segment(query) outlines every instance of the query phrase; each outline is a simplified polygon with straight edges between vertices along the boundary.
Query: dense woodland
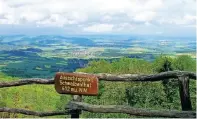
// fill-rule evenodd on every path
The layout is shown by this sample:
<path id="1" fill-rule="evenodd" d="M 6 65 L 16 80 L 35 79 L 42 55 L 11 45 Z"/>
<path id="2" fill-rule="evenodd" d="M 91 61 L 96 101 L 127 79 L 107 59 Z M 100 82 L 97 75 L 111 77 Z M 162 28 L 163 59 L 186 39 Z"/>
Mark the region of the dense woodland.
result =
<path id="1" fill-rule="evenodd" d="M 83 96 L 83 101 L 91 104 L 106 105 L 129 105 L 133 107 L 148 109 L 164 110 L 181 110 L 180 98 L 179 96 L 178 83 L 176 79 L 172 79 L 168 81 L 150 82 L 122 83 L 123 82 L 111 82 L 99 81 L 99 96 Z M 101 60 L 93 61 L 89 62 L 88 66 L 84 68 L 75 70 L 77 72 L 100 73 L 127 74 L 154 74 L 166 71 L 178 70 L 196 72 L 196 59 L 193 59 L 189 56 L 180 56 L 173 58 L 167 56 L 161 55 L 151 62 L 142 59 L 128 58 L 123 58 L 114 60 L 110 62 L 106 60 Z M 37 111 L 45 111 L 64 110 L 65 105 L 71 100 L 71 95 L 62 95 L 58 94 L 55 90 L 54 85 L 27 85 L 18 87 L 4 88 L 0 89 L 0 107 L 20 108 Z M 99 114 L 95 113 L 83 112 L 79 117 L 88 117 L 90 118 L 95 117 L 99 118 L 118 117 L 131 117 L 130 115 L 124 114 Z M 190 79 L 190 93 L 192 104 L 193 110 L 196 110 L 196 82 Z M 7 81 L 20 80 L 16 77 L 11 77 L 4 73 L 0 73 L 0 81 Z M 0 113 L 0 117 L 34 117 L 18 114 Z M 64 116 L 55 116 L 58 117 L 66 117 Z"/>

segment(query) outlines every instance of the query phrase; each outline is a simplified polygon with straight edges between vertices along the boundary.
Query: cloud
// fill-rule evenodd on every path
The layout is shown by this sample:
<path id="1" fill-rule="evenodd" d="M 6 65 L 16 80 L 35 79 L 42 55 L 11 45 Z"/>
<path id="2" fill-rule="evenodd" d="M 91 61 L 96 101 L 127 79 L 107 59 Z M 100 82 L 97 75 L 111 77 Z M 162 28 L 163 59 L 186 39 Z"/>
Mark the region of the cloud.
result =
<path id="1" fill-rule="evenodd" d="M 114 26 L 111 24 L 93 24 L 95 25 L 91 25 L 87 27 L 84 27 L 83 31 L 88 32 L 108 32 L 112 31 L 112 30 Z"/>
<path id="2" fill-rule="evenodd" d="M 148 22 L 149 21 L 153 20 L 154 16 L 155 18 L 156 13 L 151 11 L 145 12 L 147 11 L 143 12 L 140 13 L 133 17 L 135 18 L 132 18 L 136 21 Z"/>
<path id="3" fill-rule="evenodd" d="M 196 5 L 195 7 L 196 0 L 82 0 L 20 0 L 0 0 L 0 24 L 17 24 L 41 26 L 41 27 L 50 26 L 67 28 L 71 26 L 79 30 L 80 31 L 95 32 L 126 31 L 129 29 L 133 29 L 141 26 L 142 25 L 156 25 L 162 27 L 168 25 L 174 25 L 191 26 L 195 25 L 196 21 Z M 80 30 L 77 28 L 81 28 Z M 84 27 L 77 27 L 82 26 Z"/>

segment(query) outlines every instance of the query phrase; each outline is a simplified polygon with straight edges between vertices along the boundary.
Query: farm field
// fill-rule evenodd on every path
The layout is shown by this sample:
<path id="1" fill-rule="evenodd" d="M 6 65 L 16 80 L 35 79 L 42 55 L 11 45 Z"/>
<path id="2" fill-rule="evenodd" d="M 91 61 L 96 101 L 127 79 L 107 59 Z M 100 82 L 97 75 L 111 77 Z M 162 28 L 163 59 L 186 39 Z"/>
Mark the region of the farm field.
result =
<path id="1" fill-rule="evenodd" d="M 174 57 L 181 55 L 188 55 L 195 59 L 196 58 L 195 51 L 196 47 L 196 43 L 195 38 L 186 37 L 184 38 L 180 37 L 139 36 L 115 35 L 94 35 L 72 36 L 43 35 L 39 36 L 13 35 L 9 36 L 3 35 L 0 38 L 0 71 L 12 76 L 21 77 L 53 77 L 55 72 L 61 71 L 68 72 L 73 72 L 77 69 L 87 66 L 88 62 L 93 60 L 104 59 L 111 61 L 114 59 L 118 59 L 122 57 L 136 58 L 140 59 L 144 59 L 151 62 L 158 56 L 162 54 L 165 54 L 169 56 Z"/>

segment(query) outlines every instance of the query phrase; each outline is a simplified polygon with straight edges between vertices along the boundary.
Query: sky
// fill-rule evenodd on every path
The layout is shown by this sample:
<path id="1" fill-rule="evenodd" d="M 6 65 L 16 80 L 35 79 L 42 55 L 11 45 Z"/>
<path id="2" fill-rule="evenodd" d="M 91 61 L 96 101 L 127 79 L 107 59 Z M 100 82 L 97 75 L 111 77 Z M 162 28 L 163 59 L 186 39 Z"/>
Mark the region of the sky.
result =
<path id="1" fill-rule="evenodd" d="M 0 0 L 0 34 L 140 34 L 144 35 L 148 34 L 157 35 L 166 35 L 195 36 L 196 32 L 196 0 Z"/>

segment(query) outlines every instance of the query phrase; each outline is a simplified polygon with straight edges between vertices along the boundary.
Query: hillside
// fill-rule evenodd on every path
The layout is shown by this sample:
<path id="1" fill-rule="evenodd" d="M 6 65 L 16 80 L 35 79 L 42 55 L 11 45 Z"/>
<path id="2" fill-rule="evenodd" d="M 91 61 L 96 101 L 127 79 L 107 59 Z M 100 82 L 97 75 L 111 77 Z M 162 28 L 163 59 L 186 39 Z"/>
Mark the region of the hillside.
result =
<path id="1" fill-rule="evenodd" d="M 83 96 L 84 102 L 87 102 L 91 104 L 108 105 L 106 104 L 129 105 L 133 107 L 156 109 L 158 110 L 162 109 L 171 110 L 181 110 L 180 104 L 180 100 L 178 90 L 177 81 L 171 80 L 168 85 L 164 85 L 163 82 L 145 83 L 122 83 L 118 82 L 114 83 L 101 81 L 99 83 L 99 96 Z M 157 73 L 165 71 L 164 63 L 169 62 L 169 69 L 174 70 L 180 70 L 196 72 L 196 64 L 195 60 L 188 56 L 180 56 L 175 58 L 171 58 L 167 56 L 161 56 L 155 59 L 154 62 L 150 62 L 143 60 L 128 58 L 122 58 L 115 61 L 109 62 L 105 60 L 93 61 L 89 63 L 87 67 L 80 69 L 76 70 L 76 71 L 92 73 L 106 73 L 123 74 L 127 73 L 138 74 L 148 74 Z M 9 88 L 4 88 L 0 90 L 0 97 L 1 101 L 0 103 L 0 107 L 20 108 L 38 111 L 45 111 L 60 110 L 64 109 L 65 104 L 71 99 L 71 95 L 60 95 L 55 91 L 54 86 L 38 85 L 31 85 L 29 86 L 25 86 Z M 129 115 L 123 114 L 97 114 L 93 113 L 83 112 L 81 117 L 95 117 L 100 118 L 115 117 L 130 117 Z M 195 103 L 196 105 L 196 97 L 195 93 L 196 89 L 196 85 L 195 81 L 190 81 L 190 92 L 193 109 L 196 110 Z M 19 80 L 19 78 L 10 77 L 2 73 L 0 75 L 0 81 L 8 81 Z M 0 117 L 33 117 L 29 116 L 14 114 L 0 113 Z M 58 117 L 66 117 L 64 116 L 55 116 Z"/>

